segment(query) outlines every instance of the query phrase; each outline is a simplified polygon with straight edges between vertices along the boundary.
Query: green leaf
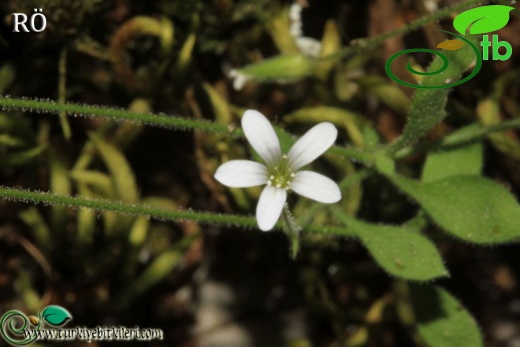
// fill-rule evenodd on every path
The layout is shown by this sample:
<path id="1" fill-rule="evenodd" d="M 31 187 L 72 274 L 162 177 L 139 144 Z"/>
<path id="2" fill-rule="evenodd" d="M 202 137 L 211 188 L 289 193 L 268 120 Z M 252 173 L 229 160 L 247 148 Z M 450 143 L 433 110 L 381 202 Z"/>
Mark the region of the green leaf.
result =
<path id="1" fill-rule="evenodd" d="M 52 193 L 64 195 L 71 195 L 71 184 L 68 171 L 65 165 L 54 152 L 51 151 L 49 156 L 50 176 L 50 189 Z M 67 222 L 68 206 L 52 206 L 52 226 L 55 231 L 62 230 L 65 228 Z"/>
<path id="2" fill-rule="evenodd" d="M 123 293 L 119 296 L 120 300 L 125 301 L 129 300 L 134 297 L 143 293 L 156 284 L 169 274 L 180 262 L 183 258 L 184 252 L 198 236 L 197 234 L 191 234 L 193 235 L 187 236 L 175 244 L 169 249 L 161 253 L 141 274 L 126 287 Z"/>
<path id="3" fill-rule="evenodd" d="M 93 242 L 96 225 L 96 211 L 93 209 L 83 208 L 79 208 L 77 214 L 77 240 L 79 245 L 88 245 Z M 83 197 L 92 198 L 94 194 L 91 191 L 86 184 L 80 183 L 77 186 L 78 193 Z"/>
<path id="4" fill-rule="evenodd" d="M 330 122 L 338 126 L 342 126 L 345 130 L 353 143 L 360 147 L 363 147 L 363 137 L 361 129 L 367 126 L 368 122 L 360 115 L 354 112 L 344 109 L 334 107 L 320 106 L 315 107 L 309 107 L 303 108 L 291 114 L 284 116 L 283 120 L 286 123 L 311 123 Z"/>
<path id="5" fill-rule="evenodd" d="M 202 85 L 208 96 L 211 102 L 215 116 L 215 120 L 219 123 L 227 125 L 232 122 L 231 112 L 230 110 L 230 106 L 227 100 L 212 86 L 209 83 L 205 82 Z"/>
<path id="6" fill-rule="evenodd" d="M 284 153 L 288 153 L 289 151 L 297 140 L 297 138 L 293 136 L 290 135 L 282 129 L 278 127 L 275 127 L 275 132 L 279 140 L 281 148 L 283 152 Z M 263 159 L 253 150 L 254 154 L 256 155 L 255 160 L 261 163 Z"/>
<path id="7" fill-rule="evenodd" d="M 452 235 L 472 243 L 487 244 L 494 244 L 512 241 L 520 237 L 520 207 L 512 195 L 501 185 L 489 179 L 479 176 L 453 176 L 426 183 L 420 183 L 407 178 L 393 175 L 389 177 L 399 188 L 418 202 L 435 222 Z"/>
<path id="8" fill-rule="evenodd" d="M 483 340 L 477 323 L 473 317 L 461 303 L 446 291 L 436 286 L 416 284 L 410 284 L 410 292 L 412 303 L 417 325 L 417 330 L 428 346 L 433 347 L 445 347 L 449 346 L 466 347 L 476 347 L 483 346 Z"/>
<path id="9" fill-rule="evenodd" d="M 92 133 L 90 136 L 93 142 L 103 159 L 111 174 L 118 196 L 122 201 L 134 203 L 138 201 L 139 196 L 134 174 L 123 153 L 119 149 L 105 141 L 100 137 Z"/>
<path id="10" fill-rule="evenodd" d="M 495 132 L 491 133 L 486 136 L 497 150 L 503 153 L 513 160 L 520 161 L 520 142 L 514 137 L 509 136 L 508 131 L 502 131 L 500 132 Z M 501 123 L 502 119 L 501 118 L 500 104 L 497 98 L 490 97 L 483 100 L 478 103 L 476 112 L 481 124 L 485 126 L 492 126 Z"/>
<path id="11" fill-rule="evenodd" d="M 355 82 L 359 84 L 363 89 L 366 92 L 373 95 L 391 109 L 401 115 L 406 115 L 409 110 L 411 102 L 410 98 L 406 94 L 399 86 L 389 83 L 388 78 L 384 78 L 379 76 L 365 76 L 355 79 Z"/>
<path id="12" fill-rule="evenodd" d="M 465 175 L 480 175 L 483 164 L 482 143 L 476 143 L 465 147 L 436 152 L 432 152 L 428 154 L 423 170 L 422 177 L 422 182 L 429 182 L 452 176 Z"/>
<path id="13" fill-rule="evenodd" d="M 31 271 L 20 268 L 18 271 L 18 279 L 17 277 L 14 284 L 14 288 L 17 288 L 18 294 L 20 298 L 28 309 L 35 311 L 39 309 L 40 305 L 42 299 L 35 288 L 34 283 L 32 283 L 33 275 Z"/>
<path id="14" fill-rule="evenodd" d="M 42 311 L 42 316 L 45 321 L 51 325 L 56 326 L 60 326 L 64 324 L 69 320 L 72 319 L 72 315 L 65 309 L 59 306 L 52 305 L 47 307 Z"/>
<path id="15" fill-rule="evenodd" d="M 291 54 L 289 55 L 280 55 L 242 68 L 235 71 L 231 74 L 238 77 L 242 76 L 248 79 L 263 81 L 291 81 L 310 76 L 313 71 L 314 65 L 314 60 L 301 54 Z"/>
<path id="16" fill-rule="evenodd" d="M 11 115 L 7 115 L 0 112 L 0 132 L 5 136 L 9 136 L 14 137 L 24 142 L 26 147 L 31 147 L 36 145 L 36 136 L 33 132 L 30 124 L 27 119 L 20 117 L 14 117 Z"/>
<path id="17" fill-rule="evenodd" d="M 107 197 L 111 197 L 115 195 L 113 184 L 111 177 L 104 173 L 98 171 L 92 170 L 75 170 L 70 172 L 70 175 L 73 180 L 77 182 L 78 185 L 83 185 L 87 186 L 94 192 L 102 196 Z"/>
<path id="18" fill-rule="evenodd" d="M 489 5 L 475 8 L 465 11 L 460 14 L 454 19 L 453 24 L 454 28 L 463 35 L 465 35 L 468 28 L 470 28 L 470 34 L 483 34 L 498 30 L 506 26 L 509 20 L 509 12 L 514 9 L 514 7 L 501 5 Z"/>
<path id="19" fill-rule="evenodd" d="M 15 152 L 0 158 L 0 167 L 7 167 L 18 166 L 23 165 L 31 161 L 40 155 L 47 147 L 44 145 L 36 147 L 27 150 Z"/>
<path id="20" fill-rule="evenodd" d="M 36 207 L 33 206 L 23 210 L 19 213 L 19 217 L 23 222 L 27 224 L 32 231 L 32 233 L 37 242 L 38 247 L 48 252 L 51 248 L 53 243 L 52 241 L 51 232 L 44 219 Z"/>
<path id="21" fill-rule="evenodd" d="M 338 51 L 341 47 L 341 36 L 337 25 L 335 21 L 329 18 L 325 25 L 323 37 L 321 43 L 320 57 L 323 58 L 332 55 Z M 332 70 L 339 60 L 340 59 L 330 59 L 328 60 L 323 60 L 317 65 L 314 73 L 316 77 L 322 80 L 326 80 L 328 76 Z"/>
<path id="22" fill-rule="evenodd" d="M 128 240 L 133 247 L 139 247 L 143 245 L 148 235 L 148 231 L 150 224 L 150 218 L 146 216 L 142 216 L 135 219 L 131 229 L 128 236 Z M 161 197 L 148 197 L 142 200 L 142 202 L 144 205 L 167 209 L 178 209 L 178 207 L 173 200 Z"/>
<path id="23" fill-rule="evenodd" d="M 287 6 L 280 9 L 275 9 L 268 15 L 268 19 L 265 26 L 277 49 L 283 54 L 296 54 L 300 52 L 300 50 L 296 44 L 294 38 L 290 33 L 290 24 L 289 7 Z"/>
<path id="24" fill-rule="evenodd" d="M 434 244 L 426 237 L 418 231 L 403 227 L 376 225 L 366 223 L 345 215 L 338 209 L 334 207 L 334 212 L 344 225 L 358 236 L 379 265 L 391 275 L 409 280 L 425 281 L 448 275 L 441 258 Z"/>
<path id="25" fill-rule="evenodd" d="M 378 171 L 385 174 L 390 175 L 394 173 L 395 171 L 395 162 L 393 159 L 386 155 L 382 153 L 376 153 L 374 157 L 375 159 L 374 164 Z"/>
<path id="26" fill-rule="evenodd" d="M 11 136 L 7 134 L 0 134 L 0 146 L 3 147 L 7 147 L 18 148 L 27 146 L 27 144 L 25 140 L 17 137 Z"/>
<path id="27" fill-rule="evenodd" d="M 0 94 L 4 94 L 12 84 L 16 77 L 16 69 L 13 65 L 8 63 L 9 64 L 5 64 L 0 67 Z"/>
<path id="28" fill-rule="evenodd" d="M 177 67 L 178 71 L 183 72 L 186 70 L 192 60 L 193 55 L 193 51 L 197 38 L 196 33 L 190 33 L 186 40 L 183 44 L 181 49 L 177 63 Z"/>

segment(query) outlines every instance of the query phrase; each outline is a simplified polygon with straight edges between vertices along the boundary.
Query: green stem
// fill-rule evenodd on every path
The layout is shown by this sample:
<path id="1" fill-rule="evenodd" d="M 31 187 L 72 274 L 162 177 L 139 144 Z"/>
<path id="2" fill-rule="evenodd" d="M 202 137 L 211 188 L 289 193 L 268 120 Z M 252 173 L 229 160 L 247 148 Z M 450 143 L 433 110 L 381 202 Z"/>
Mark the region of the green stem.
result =
<path id="1" fill-rule="evenodd" d="M 336 154 L 350 158 L 351 160 L 359 162 L 366 166 L 371 167 L 373 164 L 374 159 L 373 158 L 373 154 L 362 149 L 350 146 L 346 147 L 336 146 L 336 145 L 331 147 L 328 151 L 330 153 Z"/>
<path id="2" fill-rule="evenodd" d="M 65 113 L 71 115 L 89 117 L 95 116 L 122 121 L 129 121 L 161 127 L 191 130 L 202 130 L 217 133 L 230 133 L 225 125 L 199 120 L 183 118 L 175 116 L 157 115 L 146 113 L 131 112 L 123 109 L 119 109 L 100 106 L 85 105 L 70 103 L 58 103 L 48 100 L 39 100 L 24 98 L 13 98 L 0 96 L 0 107 L 6 110 L 21 110 L 25 112 L 56 113 Z"/>
<path id="3" fill-rule="evenodd" d="M 184 118 L 176 116 L 158 115 L 147 113 L 138 113 L 125 110 L 99 106 L 84 105 L 71 103 L 57 103 L 53 101 L 45 100 L 38 100 L 23 98 L 13 98 L 0 96 L 0 108 L 7 110 L 19 110 L 26 112 L 52 113 L 57 114 L 65 113 L 71 115 L 89 117 L 101 117 L 113 120 L 124 121 L 129 121 L 153 126 L 184 130 L 200 130 L 215 133 L 228 134 L 234 137 L 244 137 L 243 129 L 237 129 L 230 131 L 226 125 L 216 123 L 204 120 Z M 368 153 L 356 148 L 350 147 L 332 146 L 329 151 L 333 153 L 339 154 L 360 162 L 366 165 L 371 165 L 372 161 L 372 156 Z"/>
<path id="4" fill-rule="evenodd" d="M 14 188 L 0 187 L 0 196 L 6 199 L 27 202 L 42 203 L 46 205 L 61 205 L 76 208 L 84 207 L 102 211 L 111 211 L 134 216 L 150 216 L 155 219 L 176 221 L 185 220 L 193 220 L 205 224 L 231 225 L 235 225 L 247 227 L 256 227 L 256 220 L 252 217 L 248 217 L 228 215 L 213 213 L 199 212 L 188 210 L 169 210 L 143 205 L 131 204 L 115 201 L 68 196 L 48 193 L 30 191 Z"/>
<path id="5" fill-rule="evenodd" d="M 394 154 L 394 159 L 401 159 L 411 155 L 423 153 L 435 149 L 444 149 L 457 147 L 466 144 L 477 141 L 492 133 L 512 129 L 516 129 L 520 128 L 520 118 L 515 119 L 488 126 L 484 126 L 480 124 L 472 124 L 456 131 L 448 135 L 439 141 L 421 144 L 414 146 L 406 147 L 399 150 Z"/>
<path id="6" fill-rule="evenodd" d="M 135 216 L 148 216 L 155 219 L 165 221 L 171 221 L 192 220 L 207 225 L 236 226 L 250 228 L 256 228 L 257 224 L 254 217 L 221 214 L 188 210 L 168 210 L 145 205 L 131 204 L 121 202 L 68 196 L 42 192 L 38 192 L 6 187 L 0 187 L 0 197 L 6 199 L 16 201 L 38 203 L 42 203 L 46 205 L 58 205 L 67 206 L 73 208 L 90 208 L 102 211 L 113 211 L 119 213 Z M 339 227 L 315 225 L 308 225 L 305 229 L 306 232 L 315 233 L 325 233 L 334 234 L 342 236 L 353 236 L 349 231 Z M 283 229 L 283 224 L 280 222 L 276 224 L 275 228 L 279 230 Z"/>
<path id="7" fill-rule="evenodd" d="M 417 29 L 431 22 L 437 21 L 453 13 L 457 13 L 473 5 L 484 2 L 481 0 L 467 0 L 431 14 L 420 18 L 402 27 L 375 37 L 362 39 L 353 40 L 351 46 L 342 49 L 328 56 L 320 58 L 320 60 L 325 60 L 343 57 L 343 58 L 366 51 L 379 45 L 388 39 L 397 36 L 402 35 Z"/>

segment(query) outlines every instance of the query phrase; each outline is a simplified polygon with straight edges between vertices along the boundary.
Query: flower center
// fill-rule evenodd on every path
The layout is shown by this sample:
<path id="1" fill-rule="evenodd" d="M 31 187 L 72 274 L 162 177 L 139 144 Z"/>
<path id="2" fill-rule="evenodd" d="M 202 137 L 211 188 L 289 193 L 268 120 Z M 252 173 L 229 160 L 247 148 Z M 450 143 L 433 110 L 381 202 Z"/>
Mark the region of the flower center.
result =
<path id="1" fill-rule="evenodd" d="M 284 154 L 278 164 L 268 168 L 268 176 L 267 185 L 272 186 L 276 188 L 288 190 L 290 188 L 291 182 L 294 178 L 296 174 L 292 169 L 289 164 L 288 160 L 287 155 Z"/>

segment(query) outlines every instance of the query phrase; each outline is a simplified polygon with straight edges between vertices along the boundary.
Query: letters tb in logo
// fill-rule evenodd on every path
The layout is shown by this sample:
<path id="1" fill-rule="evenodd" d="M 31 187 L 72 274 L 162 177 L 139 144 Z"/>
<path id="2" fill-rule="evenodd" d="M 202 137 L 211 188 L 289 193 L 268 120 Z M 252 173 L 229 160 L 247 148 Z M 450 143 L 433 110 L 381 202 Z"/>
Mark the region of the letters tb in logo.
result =
<path id="1" fill-rule="evenodd" d="M 492 46 L 492 59 L 497 60 L 504 61 L 510 58 L 512 54 L 512 48 L 511 44 L 506 41 L 498 41 L 498 35 L 492 35 L 492 43 L 489 39 L 489 35 L 483 35 L 483 38 L 480 44 L 483 49 L 482 55 L 483 53 L 483 60 L 489 60 L 489 47 Z M 506 50 L 504 54 L 501 54 L 499 50 L 502 46 Z"/>

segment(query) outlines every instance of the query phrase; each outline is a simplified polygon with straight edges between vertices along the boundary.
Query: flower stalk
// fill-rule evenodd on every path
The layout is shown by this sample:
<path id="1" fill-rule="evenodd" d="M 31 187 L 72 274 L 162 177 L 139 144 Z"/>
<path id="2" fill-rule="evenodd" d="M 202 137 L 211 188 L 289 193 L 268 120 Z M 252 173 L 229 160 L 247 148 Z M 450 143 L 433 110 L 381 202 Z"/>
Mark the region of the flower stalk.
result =
<path id="1" fill-rule="evenodd" d="M 286 203 L 283 210 L 282 215 L 283 224 L 284 228 L 283 230 L 287 235 L 290 241 L 290 254 L 292 259 L 296 259 L 300 249 L 300 234 L 302 229 L 297 223 L 290 211 L 287 203 Z"/>

